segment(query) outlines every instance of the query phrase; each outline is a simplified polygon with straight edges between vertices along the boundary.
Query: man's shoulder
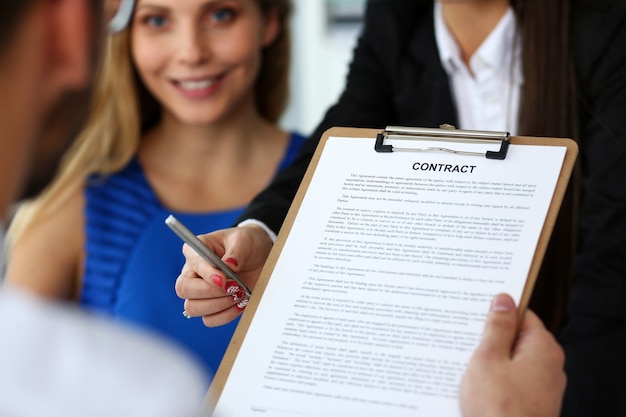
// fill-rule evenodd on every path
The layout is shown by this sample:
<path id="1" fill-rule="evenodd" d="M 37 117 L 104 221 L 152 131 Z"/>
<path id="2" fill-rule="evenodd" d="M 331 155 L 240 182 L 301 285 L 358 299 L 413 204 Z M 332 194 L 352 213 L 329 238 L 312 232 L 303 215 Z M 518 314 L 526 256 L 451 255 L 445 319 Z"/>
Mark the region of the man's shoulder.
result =
<path id="1" fill-rule="evenodd" d="M 176 347 L 153 335 L 93 316 L 55 302 L 44 301 L 24 293 L 14 291 L 0 290 L 0 370 L 0 385 L 3 391 L 0 396 L 0 414 L 29 416 L 50 415 L 82 415 L 93 416 L 142 414 L 157 416 L 176 415 L 195 415 L 203 399 L 208 382 L 206 376 L 200 373 L 201 367 Z"/>

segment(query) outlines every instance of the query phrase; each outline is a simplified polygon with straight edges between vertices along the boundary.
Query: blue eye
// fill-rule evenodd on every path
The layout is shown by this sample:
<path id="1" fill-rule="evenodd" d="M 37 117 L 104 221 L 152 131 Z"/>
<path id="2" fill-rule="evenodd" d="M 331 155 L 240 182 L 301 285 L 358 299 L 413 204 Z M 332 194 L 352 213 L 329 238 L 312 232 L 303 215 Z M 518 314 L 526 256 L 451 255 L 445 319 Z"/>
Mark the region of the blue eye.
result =
<path id="1" fill-rule="evenodd" d="M 225 9 L 219 9 L 213 12 L 210 17 L 212 21 L 221 23 L 223 22 L 227 22 L 233 19 L 235 14 L 232 10 L 224 8 Z"/>
<path id="2" fill-rule="evenodd" d="M 164 26 L 167 22 L 167 19 L 163 16 L 157 15 L 153 15 L 155 16 L 149 16 L 144 19 L 144 22 L 148 25 L 152 27 L 160 27 Z"/>

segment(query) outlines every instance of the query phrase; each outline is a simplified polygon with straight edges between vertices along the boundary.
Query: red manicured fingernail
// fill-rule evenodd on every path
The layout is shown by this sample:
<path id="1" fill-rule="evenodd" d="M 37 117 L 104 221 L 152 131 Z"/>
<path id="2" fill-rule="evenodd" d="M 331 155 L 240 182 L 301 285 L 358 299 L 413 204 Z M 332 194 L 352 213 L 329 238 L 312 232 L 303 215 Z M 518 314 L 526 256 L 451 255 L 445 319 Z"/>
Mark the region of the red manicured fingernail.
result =
<path id="1" fill-rule="evenodd" d="M 228 258 L 223 262 L 228 263 L 236 267 L 238 266 L 238 262 L 233 258 Z"/>
<path id="2" fill-rule="evenodd" d="M 223 279 L 221 276 L 217 275 L 212 275 L 211 278 L 211 280 L 216 286 L 221 287 L 223 286 Z"/>
<path id="3" fill-rule="evenodd" d="M 248 303 L 249 299 L 247 297 L 237 303 L 234 307 L 238 312 L 242 312 L 246 307 Z"/>
<path id="4" fill-rule="evenodd" d="M 227 293 L 231 295 L 233 301 L 236 302 L 240 301 L 245 295 L 245 293 L 243 289 L 234 281 L 231 281 L 226 284 L 226 288 L 225 289 Z"/>

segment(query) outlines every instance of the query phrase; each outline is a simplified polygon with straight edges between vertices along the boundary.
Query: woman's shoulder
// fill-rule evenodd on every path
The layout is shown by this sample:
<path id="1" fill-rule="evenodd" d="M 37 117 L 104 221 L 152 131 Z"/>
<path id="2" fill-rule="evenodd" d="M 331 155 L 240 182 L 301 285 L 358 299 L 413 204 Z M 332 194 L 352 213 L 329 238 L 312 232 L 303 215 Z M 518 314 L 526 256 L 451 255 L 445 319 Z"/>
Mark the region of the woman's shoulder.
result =
<path id="1" fill-rule="evenodd" d="M 124 206 L 129 207 L 131 202 L 144 205 L 151 204 L 157 204 L 158 200 L 150 184 L 147 179 L 143 168 L 136 157 L 129 161 L 127 165 L 119 171 L 105 175 L 92 175 L 89 179 L 85 188 L 85 193 L 87 204 L 87 210 L 91 210 L 92 206 L 103 206 L 123 208 Z"/>
<path id="2" fill-rule="evenodd" d="M 365 29 L 363 35 L 372 40 L 388 38 L 390 36 L 397 41 L 401 42 L 409 39 L 416 29 L 421 26 L 424 21 L 428 22 L 432 21 L 433 5 L 433 0 L 375 0 L 368 2 L 365 15 Z M 382 32 L 387 33 L 384 37 Z"/>
<path id="3" fill-rule="evenodd" d="M 575 40 L 588 39 L 586 40 L 610 39 L 615 32 L 624 32 L 624 26 L 626 23 L 626 0 L 575 0 L 572 4 L 572 31 Z"/>
<path id="4" fill-rule="evenodd" d="M 432 10 L 433 4 L 433 0 L 372 0 L 368 2 L 366 10 L 372 14 L 374 14 L 382 11 L 398 18 L 409 19 L 413 18 L 420 12 Z"/>
<path id="5" fill-rule="evenodd" d="M 619 10 L 621 8 L 623 11 L 626 6 L 626 0 L 574 0 L 572 3 L 575 11 L 578 8 L 589 10 L 600 10 L 598 11 L 606 10 L 604 11 L 615 9 Z"/>
<path id="6" fill-rule="evenodd" d="M 33 235 L 40 236 L 44 233 L 49 233 L 50 237 L 54 237 L 57 231 L 65 230 L 69 231 L 82 229 L 80 223 L 84 206 L 84 195 L 85 183 L 81 181 L 77 181 L 66 184 L 63 190 L 57 191 L 54 195 L 45 193 L 32 200 L 19 203 L 9 229 L 10 233 L 17 232 L 19 237 Z"/>
<path id="7" fill-rule="evenodd" d="M 6 273 L 7 281 L 12 281 L 19 286 L 32 290 L 40 295 L 55 298 L 73 298 L 81 261 L 84 238 L 83 228 L 84 224 L 84 202 L 82 186 L 75 186 L 68 190 L 62 197 L 48 203 L 52 207 L 37 217 L 36 221 L 28 223 L 28 227 L 20 232 L 12 244 Z M 26 203 L 17 211 L 14 227 L 19 227 L 19 222 L 27 219 L 33 207 Z"/>
<path id="8" fill-rule="evenodd" d="M 307 139 L 308 137 L 299 132 L 295 131 L 291 131 L 289 134 L 289 138 L 286 150 L 281 161 L 279 166 L 279 170 L 281 170 L 290 164 L 294 159 L 298 153 L 300 149 Z"/>
<path id="9" fill-rule="evenodd" d="M 295 143 L 300 144 L 306 140 L 308 136 L 306 136 L 302 133 L 298 131 L 290 131 L 289 134 L 289 139 L 290 143 Z"/>
<path id="10" fill-rule="evenodd" d="M 600 74 L 604 71 L 612 71 L 621 67 L 625 64 L 626 56 L 626 13 L 626 0 L 577 0 L 573 2 L 571 31 L 575 58 L 579 74 L 584 80 L 596 74 Z"/>
<path id="11" fill-rule="evenodd" d="M 87 179 L 85 187 L 86 189 L 95 188 L 105 188 L 110 186 L 119 182 L 137 182 L 141 183 L 140 179 L 144 178 L 144 171 L 136 155 L 121 168 L 113 172 L 105 173 L 104 174 L 96 173 L 91 174 Z"/>
<path id="12" fill-rule="evenodd" d="M 144 169 L 135 157 L 122 170 L 106 176 L 93 176 L 85 189 L 84 215 L 88 241 L 92 242 L 91 237 L 100 235 L 115 236 L 115 240 L 124 240 L 123 236 L 131 230 L 136 230 L 156 212 L 164 207 L 155 190 L 146 177 Z"/>

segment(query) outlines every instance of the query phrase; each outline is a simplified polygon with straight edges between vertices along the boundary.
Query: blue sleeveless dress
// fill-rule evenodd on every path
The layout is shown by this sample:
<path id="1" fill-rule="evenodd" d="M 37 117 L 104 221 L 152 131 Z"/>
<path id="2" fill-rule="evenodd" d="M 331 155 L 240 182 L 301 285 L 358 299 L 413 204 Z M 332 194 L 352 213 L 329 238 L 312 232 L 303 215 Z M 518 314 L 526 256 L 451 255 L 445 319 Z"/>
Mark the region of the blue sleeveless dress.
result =
<path id="1" fill-rule="evenodd" d="M 174 285 L 184 263 L 184 257 L 181 252 L 182 242 L 163 222 L 172 213 L 193 232 L 199 234 L 232 226 L 244 208 L 205 214 L 173 212 L 162 205 L 151 188 L 137 159 L 133 159 L 124 170 L 104 178 L 92 178 L 85 190 L 86 204 L 86 255 L 83 285 L 79 303 L 89 310 L 105 314 L 126 322 L 134 323 L 166 336 L 178 343 L 196 357 L 206 367 L 205 371 L 211 376 L 215 373 L 239 320 L 217 328 L 207 328 L 199 318 L 186 319 L 183 315 L 183 301 L 175 293 Z M 306 138 L 292 132 L 289 146 L 278 169 L 281 170 L 291 162 Z"/>

